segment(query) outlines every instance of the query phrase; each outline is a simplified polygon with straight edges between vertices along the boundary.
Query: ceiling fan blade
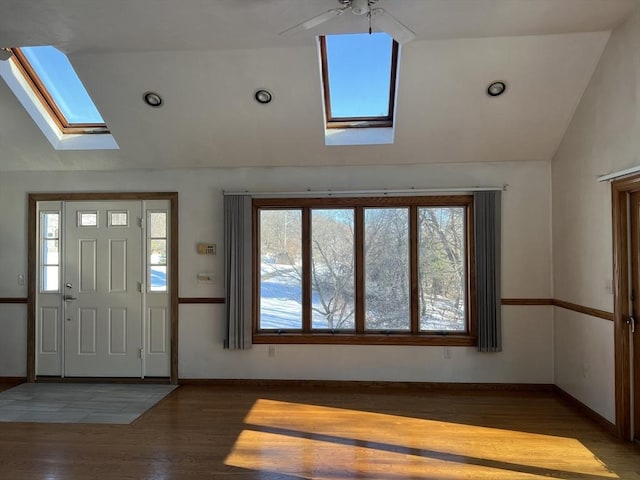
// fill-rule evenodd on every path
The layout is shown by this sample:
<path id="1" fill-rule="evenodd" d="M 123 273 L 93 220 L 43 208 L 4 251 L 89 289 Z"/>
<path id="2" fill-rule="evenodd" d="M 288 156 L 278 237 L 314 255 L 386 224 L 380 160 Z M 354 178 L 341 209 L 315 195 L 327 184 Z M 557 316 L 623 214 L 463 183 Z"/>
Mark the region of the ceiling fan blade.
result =
<path id="1" fill-rule="evenodd" d="M 403 44 L 411 41 L 416 37 L 415 33 L 387 11 L 381 8 L 371 10 L 371 20 L 374 25 L 394 38 L 398 43 Z"/>
<path id="2" fill-rule="evenodd" d="M 343 7 L 345 8 L 332 9 L 309 19 L 301 23 L 287 29 L 278 34 L 282 36 L 287 36 L 311 29 L 334 18 L 343 14 L 348 7 Z"/>

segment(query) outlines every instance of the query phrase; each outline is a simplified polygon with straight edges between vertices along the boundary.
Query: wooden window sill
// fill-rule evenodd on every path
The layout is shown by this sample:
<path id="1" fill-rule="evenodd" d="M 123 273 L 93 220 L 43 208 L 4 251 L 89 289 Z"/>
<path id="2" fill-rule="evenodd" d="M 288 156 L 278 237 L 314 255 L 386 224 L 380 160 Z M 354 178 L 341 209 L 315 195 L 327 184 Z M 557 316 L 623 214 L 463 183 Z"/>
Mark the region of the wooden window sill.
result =
<path id="1" fill-rule="evenodd" d="M 456 334 L 428 335 L 416 335 L 395 333 L 387 334 L 380 334 L 322 333 L 305 334 L 301 333 L 253 333 L 253 344 L 327 344 L 350 345 L 403 345 L 426 346 L 477 346 L 477 337 L 473 336 Z"/>

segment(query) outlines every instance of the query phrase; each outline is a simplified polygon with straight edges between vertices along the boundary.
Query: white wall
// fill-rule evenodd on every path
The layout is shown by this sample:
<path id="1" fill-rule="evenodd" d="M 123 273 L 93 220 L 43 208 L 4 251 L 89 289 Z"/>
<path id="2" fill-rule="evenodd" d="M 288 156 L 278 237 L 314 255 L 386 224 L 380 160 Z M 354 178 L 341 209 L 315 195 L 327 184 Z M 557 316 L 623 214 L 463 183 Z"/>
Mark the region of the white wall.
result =
<path id="1" fill-rule="evenodd" d="M 613 311 L 613 296 L 606 286 L 612 280 L 612 237 L 610 184 L 596 182 L 596 176 L 637 165 L 640 148 L 640 112 L 638 105 L 640 82 L 640 18 L 637 12 L 628 22 L 614 31 L 556 155 L 552 163 L 554 296 L 559 299 L 608 311 Z M 555 312 L 555 326 L 556 384 L 611 421 L 615 421 L 614 350 L 613 325 L 607 321 L 576 314 L 558 308 Z"/>
<path id="2" fill-rule="evenodd" d="M 222 255 L 207 257 L 196 255 L 197 242 L 213 242 L 223 246 L 222 190 L 273 190 L 398 188 L 486 186 L 508 184 L 503 200 L 503 297 L 551 297 L 550 201 L 549 162 L 508 162 L 488 164 L 454 164 L 425 166 L 207 169 L 110 172 L 31 173 L 25 172 L 3 173 L 0 179 L 0 202 L 12 208 L 3 208 L 0 226 L 0 263 L 4 267 L 0 282 L 0 296 L 26 296 L 26 287 L 17 286 L 17 274 L 26 273 L 26 196 L 28 192 L 95 191 L 178 191 L 180 204 L 179 293 L 181 297 L 223 296 L 222 275 L 223 270 Z M 220 305 L 180 305 L 179 333 L 179 374 L 181 378 L 253 378 L 492 382 L 553 383 L 552 307 L 503 307 L 504 352 L 496 354 L 479 354 L 472 348 L 453 348 L 453 359 L 444 360 L 442 347 L 293 345 L 278 345 L 274 359 L 267 357 L 267 345 L 257 345 L 249 351 L 227 351 L 222 348 L 224 307 Z M 12 320 L 14 335 L 0 335 L 0 377 L 25 375 L 26 308 L 0 307 L 2 325 Z M 219 280 L 215 286 L 197 285 L 197 272 L 215 272 Z"/>

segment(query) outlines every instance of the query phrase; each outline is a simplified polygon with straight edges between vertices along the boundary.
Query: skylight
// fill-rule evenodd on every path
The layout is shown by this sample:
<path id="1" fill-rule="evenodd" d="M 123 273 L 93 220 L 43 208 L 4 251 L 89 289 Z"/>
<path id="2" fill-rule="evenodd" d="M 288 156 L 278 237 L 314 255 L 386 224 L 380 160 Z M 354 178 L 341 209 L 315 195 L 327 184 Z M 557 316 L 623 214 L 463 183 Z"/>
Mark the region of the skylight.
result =
<path id="1" fill-rule="evenodd" d="M 329 35 L 320 37 L 320 42 L 327 128 L 354 128 L 393 127 L 393 118 L 398 52 L 398 44 L 387 33 Z"/>
<path id="2" fill-rule="evenodd" d="M 52 117 L 58 124 L 63 133 L 109 133 L 106 124 L 65 54 L 51 46 L 13 48 L 15 61 L 21 68 L 25 77 L 31 84 L 33 89 L 40 97 L 43 104 L 50 112 Z"/>

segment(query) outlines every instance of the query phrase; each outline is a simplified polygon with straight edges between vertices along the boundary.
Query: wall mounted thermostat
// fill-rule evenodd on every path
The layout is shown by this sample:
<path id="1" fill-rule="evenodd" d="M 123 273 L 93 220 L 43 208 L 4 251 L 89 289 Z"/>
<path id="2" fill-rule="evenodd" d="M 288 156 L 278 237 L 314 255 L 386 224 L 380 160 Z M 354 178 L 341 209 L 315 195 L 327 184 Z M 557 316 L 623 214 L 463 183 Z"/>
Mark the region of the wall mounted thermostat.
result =
<path id="1" fill-rule="evenodd" d="M 207 255 L 215 255 L 216 253 L 216 244 L 197 243 L 197 252 L 198 254 Z"/>

